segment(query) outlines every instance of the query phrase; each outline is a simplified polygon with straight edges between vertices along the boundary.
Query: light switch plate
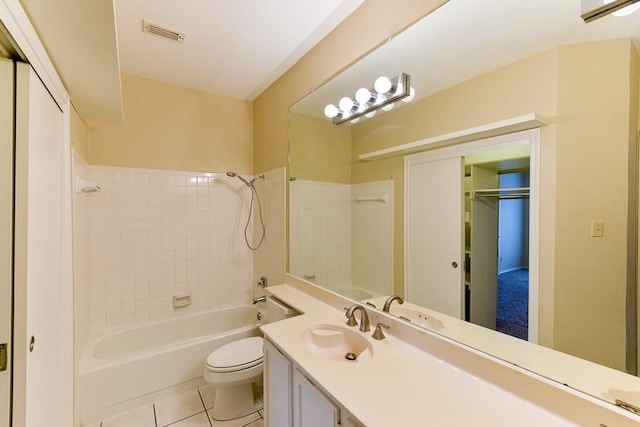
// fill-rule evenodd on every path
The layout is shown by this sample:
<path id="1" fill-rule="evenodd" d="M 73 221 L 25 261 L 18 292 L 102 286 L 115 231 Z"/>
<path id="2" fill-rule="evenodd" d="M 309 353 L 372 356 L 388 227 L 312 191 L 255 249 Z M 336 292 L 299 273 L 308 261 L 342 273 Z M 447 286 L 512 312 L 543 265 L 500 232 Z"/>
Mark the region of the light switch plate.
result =
<path id="1" fill-rule="evenodd" d="M 604 221 L 598 220 L 593 220 L 591 223 L 591 237 L 603 237 L 604 235 Z"/>

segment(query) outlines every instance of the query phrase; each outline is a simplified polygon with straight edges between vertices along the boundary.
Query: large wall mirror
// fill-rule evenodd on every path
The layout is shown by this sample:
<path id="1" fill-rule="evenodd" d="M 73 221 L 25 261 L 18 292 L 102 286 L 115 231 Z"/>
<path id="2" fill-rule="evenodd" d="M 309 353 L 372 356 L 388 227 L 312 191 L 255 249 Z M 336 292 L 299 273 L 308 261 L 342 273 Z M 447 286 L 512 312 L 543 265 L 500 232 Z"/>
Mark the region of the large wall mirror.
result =
<path id="1" fill-rule="evenodd" d="M 407 301 L 391 304 L 390 313 L 446 335 L 446 318 L 455 317 L 528 341 L 602 365 L 629 381 L 637 372 L 638 348 L 637 287 L 637 241 L 638 135 L 640 84 L 640 11 L 627 16 L 608 16 L 586 24 L 580 17 L 580 1 L 451 0 L 290 108 L 289 271 L 301 278 L 381 309 L 388 296 L 398 295 Z M 417 98 L 371 118 L 335 125 L 322 114 L 325 106 L 364 87 L 371 88 L 378 75 L 393 76 L 408 73 Z M 443 232 L 461 259 L 443 257 L 453 279 L 436 276 L 425 280 L 434 267 L 424 267 L 446 250 L 436 232 Z M 442 306 L 438 292 L 445 286 L 456 288 L 454 308 Z M 640 379 L 633 377 L 633 393 L 624 397 L 640 406 Z M 436 200 L 437 211 L 420 205 L 420 200 Z M 611 391 L 587 391 L 611 401 Z M 454 235 L 442 224 L 453 217 Z"/>

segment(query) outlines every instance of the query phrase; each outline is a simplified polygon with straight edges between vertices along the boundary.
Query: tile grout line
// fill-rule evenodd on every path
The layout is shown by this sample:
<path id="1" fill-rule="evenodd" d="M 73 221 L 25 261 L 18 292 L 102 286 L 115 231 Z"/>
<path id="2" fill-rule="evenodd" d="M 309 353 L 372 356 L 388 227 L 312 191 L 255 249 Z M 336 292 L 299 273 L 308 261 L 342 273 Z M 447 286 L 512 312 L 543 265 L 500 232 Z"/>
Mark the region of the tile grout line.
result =
<path id="1" fill-rule="evenodd" d="M 197 388 L 198 394 L 199 396 L 204 408 L 206 416 L 210 426 L 213 427 L 211 419 L 209 416 L 209 414 L 201 392 L 199 387 Z"/>
<path id="2" fill-rule="evenodd" d="M 154 422 L 156 427 L 158 427 L 156 411 L 155 404 L 154 402 L 152 405 L 154 417 Z"/>

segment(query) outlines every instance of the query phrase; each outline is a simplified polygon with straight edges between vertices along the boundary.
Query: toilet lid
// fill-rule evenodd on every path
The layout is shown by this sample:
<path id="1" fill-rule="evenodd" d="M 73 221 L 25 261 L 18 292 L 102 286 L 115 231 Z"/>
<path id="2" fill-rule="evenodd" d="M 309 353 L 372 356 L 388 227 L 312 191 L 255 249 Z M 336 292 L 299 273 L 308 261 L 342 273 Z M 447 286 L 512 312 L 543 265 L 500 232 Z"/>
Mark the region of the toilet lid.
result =
<path id="1" fill-rule="evenodd" d="M 263 337 L 251 337 L 238 340 L 225 345 L 212 352 L 207 358 L 206 362 L 209 368 L 218 371 L 235 371 L 250 368 L 263 362 Z"/>

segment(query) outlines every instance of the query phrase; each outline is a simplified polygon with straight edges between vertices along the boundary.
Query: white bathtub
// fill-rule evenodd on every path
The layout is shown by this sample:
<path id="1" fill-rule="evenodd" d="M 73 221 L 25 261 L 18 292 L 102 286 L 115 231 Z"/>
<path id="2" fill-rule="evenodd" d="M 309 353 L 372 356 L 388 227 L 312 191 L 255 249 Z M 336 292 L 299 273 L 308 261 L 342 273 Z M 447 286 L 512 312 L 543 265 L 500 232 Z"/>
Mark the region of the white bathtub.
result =
<path id="1" fill-rule="evenodd" d="M 368 289 L 356 286 L 343 285 L 343 286 L 332 288 L 330 290 L 348 298 L 360 301 L 368 299 L 373 298 L 380 295 Z"/>
<path id="2" fill-rule="evenodd" d="M 258 309 L 253 306 L 241 306 L 200 313 L 106 333 L 90 339 L 79 372 L 79 405 L 81 425 L 86 425 L 127 409 L 148 403 L 167 394 L 189 389 L 205 383 L 202 378 L 205 360 L 209 353 L 222 345 L 241 338 L 259 335 Z"/>

